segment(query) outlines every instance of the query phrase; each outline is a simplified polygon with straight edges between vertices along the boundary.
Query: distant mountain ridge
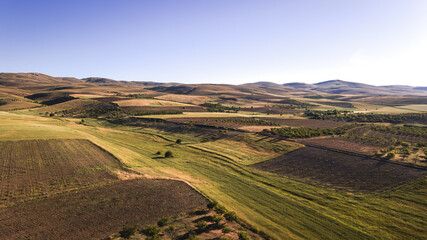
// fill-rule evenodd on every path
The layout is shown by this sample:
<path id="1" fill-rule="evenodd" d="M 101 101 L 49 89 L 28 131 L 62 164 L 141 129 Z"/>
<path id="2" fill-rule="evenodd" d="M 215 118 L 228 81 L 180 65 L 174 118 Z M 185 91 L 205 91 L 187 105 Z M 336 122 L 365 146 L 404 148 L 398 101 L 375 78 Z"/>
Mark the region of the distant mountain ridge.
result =
<path id="1" fill-rule="evenodd" d="M 427 87 L 421 86 L 414 87 L 403 85 L 378 86 L 341 80 L 330 80 L 312 84 L 298 82 L 294 82 L 281 84 L 271 82 L 263 81 L 238 85 L 224 84 L 201 84 L 165 83 L 160 83 L 149 81 L 119 81 L 107 78 L 97 77 L 90 77 L 81 79 L 69 77 L 54 77 L 39 73 L 0 73 L 0 86 L 24 88 L 38 88 L 65 89 L 74 88 L 78 86 L 106 86 L 115 87 L 138 86 L 154 91 L 167 93 L 200 95 L 214 95 L 219 93 L 238 94 L 248 95 L 261 92 L 275 94 L 291 92 L 298 92 L 302 94 L 315 94 L 319 93 L 347 95 L 384 96 L 427 96 Z"/>
<path id="2" fill-rule="evenodd" d="M 299 83 L 298 82 L 292 83 L 287 83 L 283 84 L 283 86 L 301 90 L 311 90 L 321 92 L 323 93 L 336 94 L 367 95 L 377 96 L 400 95 L 408 95 L 423 96 L 427 95 L 427 87 L 415 87 L 403 85 L 376 86 L 362 83 L 352 82 L 340 80 L 329 80 L 327 81 L 321 82 L 313 84 Z M 258 85 L 255 82 L 254 85 Z"/>

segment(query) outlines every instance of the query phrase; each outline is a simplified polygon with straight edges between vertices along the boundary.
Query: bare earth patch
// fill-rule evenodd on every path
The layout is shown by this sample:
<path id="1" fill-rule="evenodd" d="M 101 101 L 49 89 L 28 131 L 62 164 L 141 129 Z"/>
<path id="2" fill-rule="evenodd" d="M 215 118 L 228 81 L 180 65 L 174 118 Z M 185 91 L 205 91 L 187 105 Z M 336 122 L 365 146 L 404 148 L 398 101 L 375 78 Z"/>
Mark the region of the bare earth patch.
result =
<path id="1" fill-rule="evenodd" d="M 116 180 L 117 178 L 111 170 L 120 168 L 120 162 L 110 154 L 87 140 L 75 139 L 56 139 L 54 140 L 38 140 L 6 141 L 0 142 L 0 204 L 9 203 L 36 197 L 45 196 L 65 191 L 71 189 L 85 187 L 96 184 Z"/>
<path id="2" fill-rule="evenodd" d="M 319 137 L 321 138 L 300 139 L 296 140 L 297 142 L 305 144 L 310 144 L 318 146 L 322 146 L 330 148 L 346 150 L 347 151 L 373 155 L 376 151 L 381 149 L 382 148 L 378 146 L 374 146 L 350 140 L 350 139 L 345 138 L 341 138 Z"/>
<path id="3" fill-rule="evenodd" d="M 305 147 L 273 159 L 252 165 L 253 167 L 281 175 L 291 176 L 290 177 L 317 185 L 321 185 L 343 190 L 359 192 L 373 192 L 391 188 L 408 181 L 413 180 L 425 174 L 427 171 L 410 167 L 374 160 L 369 158 L 359 157 L 327 150 L 310 147 Z"/>
<path id="4" fill-rule="evenodd" d="M 0 209 L 0 239 L 101 239 L 118 232 L 125 226 L 155 224 L 159 218 L 171 216 L 184 212 L 190 212 L 195 209 L 205 207 L 207 203 L 206 199 L 183 182 L 168 180 L 135 179 L 126 181 L 119 181 L 94 188 L 71 192 L 44 199 L 35 200 Z"/>

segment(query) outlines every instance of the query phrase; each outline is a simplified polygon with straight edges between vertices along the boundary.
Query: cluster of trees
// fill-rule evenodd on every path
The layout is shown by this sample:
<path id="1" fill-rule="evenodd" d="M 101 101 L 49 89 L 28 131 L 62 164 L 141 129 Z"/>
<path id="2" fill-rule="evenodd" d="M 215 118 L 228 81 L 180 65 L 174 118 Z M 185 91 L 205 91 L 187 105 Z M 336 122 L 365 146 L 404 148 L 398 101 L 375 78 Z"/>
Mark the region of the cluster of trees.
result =
<path id="1" fill-rule="evenodd" d="M 133 111 L 129 111 L 123 110 L 121 111 L 127 115 L 132 116 L 153 115 L 158 115 L 175 114 L 183 114 L 183 112 L 182 111 L 172 110 L 147 110 Z"/>
<path id="2" fill-rule="evenodd" d="M 349 133 L 345 135 L 348 139 L 357 140 L 362 142 L 367 143 L 374 145 L 380 146 L 391 145 L 395 145 L 400 143 L 401 142 L 397 139 L 392 137 L 390 138 L 387 137 L 373 136 L 359 134 Z"/>
<path id="3" fill-rule="evenodd" d="M 352 113 L 349 111 L 339 111 L 335 110 L 321 111 L 315 111 L 309 110 L 305 112 L 305 116 L 307 116 L 313 119 L 330 120 L 352 122 L 384 122 L 397 124 L 404 123 L 418 123 L 427 124 L 427 113 L 416 113 L 394 114 L 375 114 L 371 113 L 367 114 L 359 113 Z"/>
<path id="4" fill-rule="evenodd" d="M 275 122 L 265 120 L 261 119 L 249 118 L 245 119 L 235 118 L 230 119 L 205 119 L 205 121 L 225 122 L 230 123 L 235 123 L 245 125 L 250 125 L 269 126 L 280 126 L 280 124 Z"/>
<path id="5" fill-rule="evenodd" d="M 113 103 L 103 102 L 100 101 L 97 103 L 90 104 L 82 107 L 56 112 L 62 115 L 75 117 L 82 118 L 96 118 L 101 116 L 107 118 L 114 119 L 121 118 L 129 116 L 156 115 L 173 114 L 182 114 L 182 111 L 172 110 L 166 110 L 168 109 L 162 110 L 129 110 L 121 109 L 117 104 Z"/>
<path id="6" fill-rule="evenodd" d="M 346 115 L 352 113 L 349 111 L 340 111 L 335 109 L 335 110 L 320 111 L 318 110 L 308 110 L 304 112 L 304 115 L 312 119 L 326 120 L 329 119 L 334 120 L 339 116 L 343 115 L 344 114 Z"/>
<path id="7" fill-rule="evenodd" d="M 295 128 L 287 127 L 284 127 L 280 128 L 273 128 L 269 130 L 267 129 L 262 130 L 266 133 L 268 133 L 276 135 L 287 138 L 308 138 L 325 135 L 342 135 L 346 133 L 346 130 L 341 128 L 327 129 L 314 128 L 300 127 Z"/>
<path id="8" fill-rule="evenodd" d="M 117 104 L 98 101 L 97 103 L 94 103 L 77 108 L 56 112 L 63 115 L 81 118 L 96 118 L 100 116 L 106 116 L 113 117 L 118 116 L 121 110 Z"/>
<path id="9" fill-rule="evenodd" d="M 157 225 L 158 226 L 151 225 L 143 228 L 139 230 L 139 234 L 140 233 L 146 236 L 146 239 L 160 239 L 160 235 L 161 229 L 159 228 L 163 227 L 168 226 L 170 221 L 169 222 L 169 218 L 165 217 L 163 217 L 158 220 Z M 125 226 L 119 233 L 120 237 L 127 239 L 131 238 L 138 230 L 136 226 Z M 173 230 L 175 227 L 171 225 L 172 226 L 169 226 L 169 230 Z"/>
<path id="10" fill-rule="evenodd" d="M 312 104 L 298 101 L 294 99 L 290 99 L 290 98 L 288 99 L 284 99 L 277 102 L 277 103 L 288 104 L 292 106 L 290 107 L 294 106 L 300 108 L 305 108 L 314 106 L 318 106 L 313 104 Z"/>
<path id="11" fill-rule="evenodd" d="M 409 126 L 408 125 L 402 126 L 383 126 L 373 125 L 375 126 L 371 126 L 371 129 L 377 131 L 391 133 L 399 135 L 408 135 L 422 137 L 427 137 L 427 127 Z"/>
<path id="12" fill-rule="evenodd" d="M 125 96 L 131 98 L 144 99 L 154 99 L 154 97 L 148 95 L 142 94 L 129 94 Z"/>
<path id="13" fill-rule="evenodd" d="M 326 105 L 338 107 L 345 108 L 355 108 L 355 107 L 352 103 L 346 102 L 337 102 L 327 101 L 323 101 L 321 102 L 317 102 L 317 103 Z"/>
<path id="14" fill-rule="evenodd" d="M 211 103 L 207 102 L 200 105 L 201 106 L 206 107 L 208 112 L 233 112 L 237 113 L 240 109 L 240 107 L 233 107 L 235 106 L 229 107 L 225 106 L 220 103 Z"/>

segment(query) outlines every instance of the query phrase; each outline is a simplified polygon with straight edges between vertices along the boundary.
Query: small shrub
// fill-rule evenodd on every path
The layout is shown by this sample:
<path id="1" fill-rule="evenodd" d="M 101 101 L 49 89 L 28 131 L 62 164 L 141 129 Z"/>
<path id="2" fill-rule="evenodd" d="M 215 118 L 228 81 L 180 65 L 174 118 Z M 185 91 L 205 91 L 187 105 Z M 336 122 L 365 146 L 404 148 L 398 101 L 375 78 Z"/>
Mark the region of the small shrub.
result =
<path id="1" fill-rule="evenodd" d="M 211 219 L 214 223 L 215 221 L 216 226 L 219 226 L 221 221 L 225 218 L 224 217 L 220 215 L 217 214 L 213 216 L 212 215 Z"/>
<path id="2" fill-rule="evenodd" d="M 221 205 L 217 204 L 214 209 L 215 211 L 216 212 L 220 214 L 225 214 L 227 211 L 225 207 Z"/>
<path id="3" fill-rule="evenodd" d="M 238 219 L 238 217 L 236 213 L 234 212 L 228 212 L 224 214 L 224 218 L 225 217 L 227 221 L 237 221 Z"/>
<path id="4" fill-rule="evenodd" d="M 233 238 L 225 237 L 223 236 L 218 239 L 219 240 L 233 240 Z"/>
<path id="5" fill-rule="evenodd" d="M 170 233 L 171 232 L 175 230 L 177 228 L 173 225 L 169 225 L 167 229 Z"/>
<path id="6" fill-rule="evenodd" d="M 173 153 L 170 151 L 166 151 L 165 154 L 165 158 L 173 157 Z"/>
<path id="7" fill-rule="evenodd" d="M 251 226 L 249 229 L 251 231 L 255 233 L 259 233 L 260 231 L 258 228 L 254 227 Z"/>
<path id="8" fill-rule="evenodd" d="M 219 204 L 215 201 L 210 201 L 207 205 L 208 209 L 212 210 L 213 209 Z"/>
<path id="9" fill-rule="evenodd" d="M 127 226 L 125 227 L 119 232 L 120 236 L 121 237 L 127 239 L 134 235 L 136 232 L 136 227 Z"/>
<path id="10" fill-rule="evenodd" d="M 201 232 L 204 232 L 207 228 L 208 225 L 206 221 L 202 220 L 200 222 L 199 220 L 196 224 L 197 229 Z"/>
<path id="11" fill-rule="evenodd" d="M 181 139 L 177 139 L 176 142 L 177 144 L 181 144 L 182 142 L 182 140 Z"/>
<path id="12" fill-rule="evenodd" d="M 159 227 L 163 227 L 167 225 L 169 221 L 170 220 L 166 217 L 163 217 L 159 219 L 157 223 L 157 224 Z"/>
<path id="13" fill-rule="evenodd" d="M 243 231 L 239 231 L 238 234 L 239 240 L 248 240 L 250 239 L 247 233 L 248 232 Z"/>
<path id="14" fill-rule="evenodd" d="M 233 230 L 228 226 L 224 226 L 222 230 L 222 233 L 227 234 L 225 233 L 229 233 Z"/>
<path id="15" fill-rule="evenodd" d="M 161 151 L 157 151 L 156 154 L 157 155 L 161 155 Z"/>
<path id="16" fill-rule="evenodd" d="M 156 226 L 149 226 L 147 227 L 143 229 L 142 229 L 141 233 L 149 237 L 155 237 L 159 235 L 160 231 L 160 229 Z"/>
<path id="17" fill-rule="evenodd" d="M 198 237 L 192 234 L 190 235 L 189 235 L 187 239 L 190 240 L 200 240 Z"/>

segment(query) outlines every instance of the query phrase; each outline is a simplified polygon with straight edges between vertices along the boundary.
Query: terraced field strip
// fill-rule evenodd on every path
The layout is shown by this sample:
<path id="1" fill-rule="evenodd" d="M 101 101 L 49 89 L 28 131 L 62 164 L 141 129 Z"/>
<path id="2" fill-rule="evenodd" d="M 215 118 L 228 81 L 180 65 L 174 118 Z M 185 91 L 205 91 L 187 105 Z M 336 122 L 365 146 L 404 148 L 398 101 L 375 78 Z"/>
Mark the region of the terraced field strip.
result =
<path id="1" fill-rule="evenodd" d="M 378 161 L 363 156 L 363 154 L 348 154 L 328 149 L 323 147 L 305 147 L 271 160 L 252 165 L 253 167 L 278 174 L 290 176 L 300 180 L 319 185 L 359 192 L 373 192 L 391 188 L 408 181 L 413 180 L 426 174 L 427 170 L 397 164 L 388 162 Z"/>
<path id="2" fill-rule="evenodd" d="M 73 139 L 56 139 L 54 140 L 34 140 L 12 141 L 4 141 L 0 142 L 0 171 L 1 175 L 0 180 L 0 204 L 9 203 L 36 197 L 45 196 L 71 189 L 78 188 L 100 183 L 112 181 L 117 179 L 111 170 L 120 168 L 120 162 L 110 154 L 87 140 Z"/>
<path id="3" fill-rule="evenodd" d="M 119 232 L 124 226 L 131 225 L 141 226 L 156 223 L 159 218 L 172 216 L 184 212 L 188 213 L 206 206 L 207 200 L 201 195 L 183 182 L 170 180 L 136 179 L 135 180 L 119 181 L 96 187 L 53 196 L 46 199 L 39 199 L 14 205 L 6 208 L 0 208 L 0 239 L 103 239 L 114 233 Z"/>

